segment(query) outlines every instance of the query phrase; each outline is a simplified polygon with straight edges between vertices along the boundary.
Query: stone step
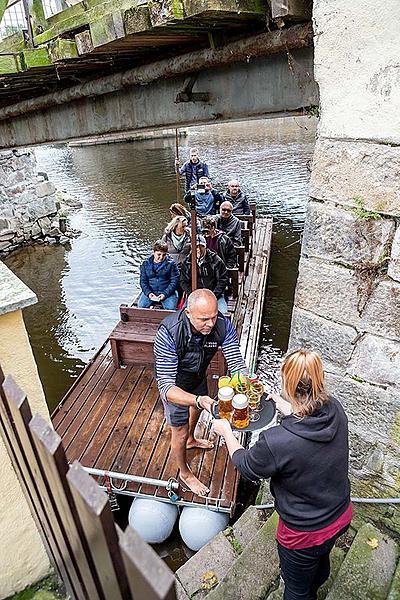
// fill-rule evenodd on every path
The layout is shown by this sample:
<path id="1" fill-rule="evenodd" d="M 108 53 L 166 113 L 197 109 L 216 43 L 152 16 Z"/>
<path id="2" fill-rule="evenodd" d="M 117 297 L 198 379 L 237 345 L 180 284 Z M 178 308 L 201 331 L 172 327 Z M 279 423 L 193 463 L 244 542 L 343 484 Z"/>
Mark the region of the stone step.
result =
<path id="1" fill-rule="evenodd" d="M 371 524 L 365 523 L 359 530 L 340 568 L 337 576 L 325 600 L 365 600 L 369 599 L 378 600 L 386 600 L 396 567 L 399 549 L 395 541 L 391 538 L 383 534 Z M 373 547 L 376 540 L 377 548 Z"/>
<path id="2" fill-rule="evenodd" d="M 400 562 L 399 562 L 393 578 L 389 593 L 387 597 L 387 600 L 399 600 L 400 598 Z"/>
<path id="3" fill-rule="evenodd" d="M 249 506 L 232 527 L 234 537 L 239 543 L 243 549 L 246 547 L 257 534 L 259 530 L 269 518 L 269 512 L 262 509 L 258 509 L 254 506 Z"/>
<path id="4" fill-rule="evenodd" d="M 207 595 L 207 600 L 256 600 L 267 597 L 268 592 L 272 589 L 279 574 L 279 563 L 275 539 L 278 517 L 275 511 L 236 559 L 217 586 Z"/>

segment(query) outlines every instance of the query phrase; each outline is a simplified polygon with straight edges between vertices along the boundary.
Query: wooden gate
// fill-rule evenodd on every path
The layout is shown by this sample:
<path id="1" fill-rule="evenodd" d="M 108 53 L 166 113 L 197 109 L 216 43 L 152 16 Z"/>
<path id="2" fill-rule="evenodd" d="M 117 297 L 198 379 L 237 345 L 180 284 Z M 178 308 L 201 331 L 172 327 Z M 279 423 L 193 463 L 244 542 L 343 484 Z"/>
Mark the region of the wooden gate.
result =
<path id="1" fill-rule="evenodd" d="M 124 533 L 114 522 L 107 496 L 76 460 L 69 467 L 61 439 L 48 422 L 39 415 L 32 416 L 26 396 L 9 375 L 5 380 L 0 367 L 0 432 L 53 567 L 64 583 L 67 592 L 73 600 L 176 600 L 174 574 L 147 543 L 129 526 Z"/>

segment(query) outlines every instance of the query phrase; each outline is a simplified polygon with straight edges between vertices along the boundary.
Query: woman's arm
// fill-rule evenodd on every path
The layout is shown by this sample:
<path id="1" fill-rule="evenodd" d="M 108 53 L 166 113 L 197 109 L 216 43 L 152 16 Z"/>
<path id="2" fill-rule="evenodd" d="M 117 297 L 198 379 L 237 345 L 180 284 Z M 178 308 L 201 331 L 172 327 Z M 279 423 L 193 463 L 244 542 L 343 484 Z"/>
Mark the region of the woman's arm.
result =
<path id="1" fill-rule="evenodd" d="M 236 450 L 243 449 L 243 446 L 241 445 L 233 434 L 231 427 L 227 419 L 216 419 L 213 423 L 213 428 L 215 432 L 224 437 L 229 454 L 231 458 Z"/>

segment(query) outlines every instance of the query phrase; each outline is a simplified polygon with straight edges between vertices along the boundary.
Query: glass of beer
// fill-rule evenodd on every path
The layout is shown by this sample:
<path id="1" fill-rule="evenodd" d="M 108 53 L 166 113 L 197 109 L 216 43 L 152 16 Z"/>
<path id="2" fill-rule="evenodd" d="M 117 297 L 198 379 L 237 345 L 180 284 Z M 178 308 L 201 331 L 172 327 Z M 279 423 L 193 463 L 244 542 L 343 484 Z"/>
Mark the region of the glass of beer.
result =
<path id="1" fill-rule="evenodd" d="M 221 387 L 229 386 L 230 382 L 230 377 L 228 376 L 223 376 L 219 378 L 218 383 L 218 388 L 223 388 Z"/>
<path id="2" fill-rule="evenodd" d="M 243 429 L 249 425 L 249 409 L 247 397 L 243 394 L 236 394 L 232 400 L 233 413 L 232 414 L 232 424 L 237 428 Z"/>
<path id="3" fill-rule="evenodd" d="M 261 405 L 261 398 L 264 393 L 264 385 L 257 379 L 256 379 L 251 382 L 250 391 L 253 392 L 258 395 L 259 401 L 259 406 L 258 408 L 259 412 L 264 409 Z"/>
<path id="4" fill-rule="evenodd" d="M 251 422 L 255 422 L 259 420 L 260 418 L 259 412 L 260 402 L 260 396 L 254 391 L 250 390 L 247 394 L 249 409 L 250 409 L 249 414 L 249 421 Z"/>
<path id="5" fill-rule="evenodd" d="M 249 388 L 249 383 L 248 378 L 244 375 L 240 374 L 238 378 L 237 384 L 235 386 L 236 392 L 239 394 L 246 394 Z"/>
<path id="6" fill-rule="evenodd" d="M 224 386 L 219 389 L 218 394 L 218 403 L 219 417 L 224 418 L 230 421 L 233 408 L 232 407 L 232 400 L 234 396 L 234 392 L 233 388 L 228 386 Z"/>

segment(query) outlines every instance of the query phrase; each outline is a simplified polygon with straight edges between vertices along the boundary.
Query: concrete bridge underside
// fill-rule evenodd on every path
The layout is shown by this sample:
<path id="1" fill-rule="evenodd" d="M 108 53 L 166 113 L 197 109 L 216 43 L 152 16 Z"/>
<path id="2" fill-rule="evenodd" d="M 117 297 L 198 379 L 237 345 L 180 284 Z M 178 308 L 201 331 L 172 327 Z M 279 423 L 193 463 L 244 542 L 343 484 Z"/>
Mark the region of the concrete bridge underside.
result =
<path id="1" fill-rule="evenodd" d="M 271 117 L 295 114 L 312 105 L 318 104 L 318 92 L 313 75 L 313 51 L 310 47 L 259 57 L 211 68 L 204 68 L 196 73 L 196 79 L 192 92 L 209 94 L 208 99 L 199 101 L 175 102 L 177 96 L 184 88 L 188 74 L 156 78 L 144 84 L 128 85 L 129 78 L 120 77 L 120 88 L 108 87 L 106 81 L 101 93 L 77 95 L 77 99 L 71 94 L 50 99 L 46 103 L 46 97 L 23 102 L 0 110 L 0 148 L 13 148 L 52 142 L 86 138 L 91 136 L 120 131 L 153 129 L 174 126 L 183 126 L 195 123 L 209 123 L 261 117 Z M 96 81 L 90 83 L 95 89 Z"/>

